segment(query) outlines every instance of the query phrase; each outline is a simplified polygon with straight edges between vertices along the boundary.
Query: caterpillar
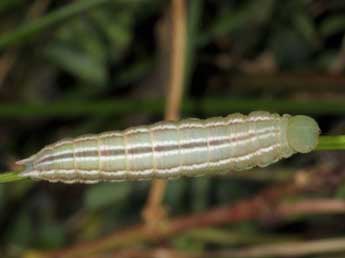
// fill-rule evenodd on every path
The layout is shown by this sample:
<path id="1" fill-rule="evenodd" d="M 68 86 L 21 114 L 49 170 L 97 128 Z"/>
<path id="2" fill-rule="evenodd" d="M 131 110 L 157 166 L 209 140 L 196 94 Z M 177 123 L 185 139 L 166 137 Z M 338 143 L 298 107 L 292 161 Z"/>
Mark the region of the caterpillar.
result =
<path id="1" fill-rule="evenodd" d="M 115 131 L 92 135 L 86 135 L 73 139 L 65 139 L 45 147 L 37 153 L 26 159 L 17 162 L 17 164 L 25 166 L 21 176 L 34 179 L 47 180 L 51 182 L 76 183 L 94 183 L 102 181 L 140 180 L 158 178 L 168 179 L 183 176 L 196 176 L 222 173 L 232 170 L 238 171 L 252 168 L 256 166 L 265 167 L 283 158 L 287 158 L 296 153 L 306 153 L 312 151 L 317 145 L 320 132 L 319 126 L 312 118 L 300 115 L 294 116 L 273 114 L 262 111 L 254 111 L 247 116 L 238 113 L 229 115 L 225 117 L 216 117 L 203 120 L 192 118 L 186 119 L 176 122 L 165 121 L 146 126 L 141 126 L 129 128 L 123 131 Z"/>

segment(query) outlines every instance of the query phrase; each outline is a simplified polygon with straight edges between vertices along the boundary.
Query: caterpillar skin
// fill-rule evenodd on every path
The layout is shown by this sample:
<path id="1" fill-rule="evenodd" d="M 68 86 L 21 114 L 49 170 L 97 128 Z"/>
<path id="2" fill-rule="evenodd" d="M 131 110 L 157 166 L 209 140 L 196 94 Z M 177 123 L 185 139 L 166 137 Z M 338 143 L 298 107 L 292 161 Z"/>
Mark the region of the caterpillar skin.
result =
<path id="1" fill-rule="evenodd" d="M 222 173 L 232 170 L 239 171 L 257 166 L 264 167 L 281 159 L 286 158 L 297 152 L 306 153 L 312 151 L 317 145 L 320 131 L 316 122 L 311 117 L 272 114 L 261 111 L 251 112 L 248 116 L 237 113 L 222 117 L 218 117 L 202 120 L 193 118 L 182 120 L 178 122 L 160 122 L 152 125 L 135 127 L 120 131 L 107 132 L 96 135 L 87 135 L 72 139 L 61 140 L 44 148 L 36 154 L 27 159 L 18 161 L 17 164 L 26 166 L 22 176 L 34 179 L 47 180 L 51 182 L 76 183 L 95 183 L 101 181 L 141 180 L 146 179 L 161 178 L 168 179 L 183 176 L 196 176 Z"/>

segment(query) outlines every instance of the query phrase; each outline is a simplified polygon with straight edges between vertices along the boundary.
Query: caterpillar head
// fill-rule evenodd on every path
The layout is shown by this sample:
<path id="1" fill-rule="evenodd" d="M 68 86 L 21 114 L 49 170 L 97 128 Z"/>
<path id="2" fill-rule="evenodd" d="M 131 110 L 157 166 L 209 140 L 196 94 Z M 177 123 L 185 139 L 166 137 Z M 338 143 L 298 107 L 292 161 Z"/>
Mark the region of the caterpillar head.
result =
<path id="1" fill-rule="evenodd" d="M 287 132 L 288 143 L 291 148 L 297 152 L 303 153 L 307 153 L 315 149 L 317 145 L 319 140 L 320 130 L 318 125 L 316 121 L 310 117 L 301 115 L 296 115 L 298 116 L 293 116 L 288 119 L 288 123 Z"/>

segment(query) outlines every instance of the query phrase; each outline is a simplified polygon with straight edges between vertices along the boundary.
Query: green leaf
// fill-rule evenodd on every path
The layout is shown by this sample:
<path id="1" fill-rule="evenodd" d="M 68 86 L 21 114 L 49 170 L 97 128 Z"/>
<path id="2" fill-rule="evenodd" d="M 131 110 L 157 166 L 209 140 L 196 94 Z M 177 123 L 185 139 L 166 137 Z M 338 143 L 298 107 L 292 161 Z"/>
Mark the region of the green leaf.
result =
<path id="1" fill-rule="evenodd" d="M 14 245 L 18 245 L 22 247 L 29 246 L 33 239 L 32 237 L 33 237 L 32 231 L 33 233 L 33 227 L 30 220 L 29 215 L 27 212 L 21 212 L 19 216 L 16 218 L 15 223 L 14 225 L 11 225 L 11 230 L 7 236 L 8 241 L 12 244 Z"/>
<path id="2" fill-rule="evenodd" d="M 107 59 L 107 53 L 106 44 L 102 40 L 96 29 L 90 23 L 87 19 L 77 19 L 71 21 L 67 23 L 68 26 L 61 27 L 56 34 L 56 40 L 52 41 L 51 45 L 48 46 L 62 45 L 67 45 L 72 47 L 76 49 L 81 53 L 85 54 L 91 58 L 99 61 L 104 63 Z"/>
<path id="3" fill-rule="evenodd" d="M 344 15 L 337 15 L 339 16 L 334 16 L 326 18 L 322 23 L 320 27 L 320 33 L 325 37 L 327 37 L 333 35 L 337 33 L 343 33 L 345 29 L 345 19 Z"/>
<path id="4" fill-rule="evenodd" d="M 275 55 L 276 60 L 280 67 L 287 69 L 296 69 L 296 70 L 306 64 L 309 60 L 311 56 L 313 50 L 309 42 L 299 33 L 295 30 L 290 29 L 282 29 L 276 32 L 271 39 L 272 43 L 272 47 Z"/>
<path id="5" fill-rule="evenodd" d="M 44 30 L 46 30 L 54 25 L 56 25 L 61 22 L 66 21 L 67 18 L 77 17 L 77 15 L 88 10 L 111 1 L 109 0 L 85 0 L 74 2 L 63 7 L 47 15 L 40 18 L 36 19 L 31 22 L 24 24 L 15 30 L 7 33 L 0 37 L 0 50 L 4 48 L 14 44 L 27 42 L 31 38 Z"/>
<path id="6" fill-rule="evenodd" d="M 64 227 L 60 227 L 62 226 L 58 224 L 54 224 L 47 222 L 49 223 L 44 223 L 40 224 L 41 226 L 37 229 L 38 233 L 37 242 L 36 244 L 41 248 L 51 249 L 52 248 L 56 248 L 63 245 L 65 241 L 65 237 Z"/>
<path id="7" fill-rule="evenodd" d="M 210 188 L 210 182 L 211 184 L 210 178 L 206 177 L 201 177 L 199 178 L 195 178 L 192 182 L 192 207 L 193 211 L 200 211 L 206 209 L 209 199 L 208 200 L 208 195 Z"/>
<path id="8" fill-rule="evenodd" d="M 335 195 L 336 197 L 341 199 L 345 199 L 345 184 L 343 184 L 339 186 L 337 190 Z"/>
<path id="9" fill-rule="evenodd" d="M 85 207 L 90 210 L 97 210 L 109 206 L 113 206 L 117 204 L 115 203 L 121 202 L 126 200 L 130 191 L 130 184 L 123 182 L 121 183 L 102 183 L 95 185 L 90 186 L 87 191 L 85 197 Z"/>
<path id="10" fill-rule="evenodd" d="M 189 180 L 173 180 L 167 184 L 167 188 L 165 198 L 167 205 L 177 213 L 181 212 L 184 208 L 183 204 L 182 199 L 188 188 L 189 182 Z"/>
<path id="11" fill-rule="evenodd" d="M 311 45 L 316 46 L 318 42 L 318 39 L 316 30 L 315 25 L 311 17 L 307 15 L 303 14 L 301 14 L 295 16 L 293 21 L 297 29 L 303 36 L 308 42 Z"/>
<path id="12" fill-rule="evenodd" d="M 80 78 L 86 83 L 90 84 L 103 85 L 107 82 L 107 78 L 106 65 L 105 63 L 82 52 L 77 50 L 61 44 L 53 46 L 46 49 L 45 53 L 47 58 L 52 62 L 56 64 L 60 67 Z"/>
<path id="13" fill-rule="evenodd" d="M 114 12 L 110 12 L 106 10 L 101 9 L 91 13 L 90 15 L 98 28 L 110 44 L 110 55 L 116 60 L 123 55 L 125 49 L 127 49 L 133 36 L 131 27 L 134 19 L 131 19 L 131 11 L 126 9 L 122 12 L 116 12 L 116 15 L 114 17 Z"/>
<path id="14" fill-rule="evenodd" d="M 269 21 L 273 10 L 273 0 L 259 0 L 257 1 L 250 1 L 249 3 L 238 9 L 231 9 L 229 8 L 221 11 L 221 13 L 216 17 L 216 21 L 212 25 L 208 32 L 203 34 L 198 41 L 199 45 L 205 45 L 215 38 L 221 36 L 235 32 L 243 29 L 247 27 L 259 26 Z M 260 12 L 257 11 L 260 10 Z"/>
<path id="15" fill-rule="evenodd" d="M 146 60 L 136 62 L 129 66 L 123 71 L 118 74 L 115 79 L 116 83 L 119 84 L 128 84 L 130 83 L 141 79 L 151 71 L 152 71 L 153 65 L 152 60 L 144 59 Z"/>

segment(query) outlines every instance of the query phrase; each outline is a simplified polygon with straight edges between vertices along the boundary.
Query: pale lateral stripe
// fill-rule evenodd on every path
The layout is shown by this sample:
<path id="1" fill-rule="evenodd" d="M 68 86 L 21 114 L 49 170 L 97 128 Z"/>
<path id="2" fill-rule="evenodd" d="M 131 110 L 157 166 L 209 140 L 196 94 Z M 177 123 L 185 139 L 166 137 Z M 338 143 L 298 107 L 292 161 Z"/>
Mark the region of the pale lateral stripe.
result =
<path id="1" fill-rule="evenodd" d="M 187 139 L 187 141 L 180 141 L 180 144 L 172 142 L 168 144 L 164 145 L 163 144 L 159 145 L 151 145 L 157 148 L 159 147 L 172 146 L 178 147 L 179 151 L 184 153 L 189 152 L 194 152 L 193 148 L 185 148 L 187 147 L 182 148 L 183 145 L 197 143 L 199 144 L 205 142 L 205 139 L 202 140 L 198 139 Z M 244 133 L 240 133 L 235 137 L 234 135 L 230 136 L 226 136 L 212 137 L 212 141 L 213 140 L 221 142 L 211 148 L 226 148 L 231 142 L 235 138 L 241 138 L 247 135 Z M 165 155 L 176 153 L 176 149 L 172 148 L 168 150 L 160 151 L 155 150 L 156 156 Z M 68 160 L 74 158 L 72 157 L 67 158 L 43 162 L 39 164 L 41 166 L 50 165 L 54 163 Z M 265 128 L 257 131 L 256 138 L 269 132 L 273 132 L 277 129 Z M 78 159 L 85 160 L 96 160 L 99 158 L 90 156 L 86 157 L 80 157 L 79 155 Z M 136 158 L 142 155 L 150 155 L 150 152 L 146 153 L 132 153 L 131 155 L 136 157 Z M 103 156 L 102 154 L 101 158 L 107 160 L 111 159 L 115 156 Z M 123 147 L 121 148 L 115 147 L 108 150 L 117 150 L 124 149 Z M 79 152 L 73 152 L 72 150 L 71 154 L 75 154 L 76 155 L 81 153 Z M 209 143 L 210 139 L 209 137 L 209 141 L 206 140 L 208 146 L 210 149 Z M 126 145 L 126 149 L 130 150 L 130 147 Z M 96 150 L 99 152 L 97 148 L 92 148 Z M 206 147 L 201 147 L 202 150 Z M 250 142 L 251 140 L 247 140 Z M 125 159 L 128 160 L 128 158 Z M 59 155 L 54 155 L 57 156 Z M 116 155 L 119 156 L 121 155 Z M 118 159 L 121 157 L 117 158 Z"/>
<path id="2" fill-rule="evenodd" d="M 184 169 L 182 170 L 190 170 L 193 166 L 196 168 L 200 168 L 207 167 L 207 163 L 205 164 L 198 164 L 186 166 L 184 165 L 180 167 Z M 175 168 L 170 168 L 166 170 L 162 169 L 156 169 L 160 171 L 160 173 L 159 174 L 167 172 L 168 174 L 169 170 L 171 174 L 171 172 L 180 169 L 177 167 L 173 167 Z M 242 142 L 238 144 L 243 144 L 246 142 L 250 142 L 251 140 L 250 138 L 246 138 L 241 140 Z M 241 160 L 240 156 L 238 157 L 232 157 L 228 159 L 225 159 L 225 163 L 228 160 L 232 160 L 236 159 Z M 217 162 L 209 162 L 209 166 L 212 166 L 217 165 Z M 269 146 L 262 149 L 259 148 L 259 150 L 263 151 L 267 150 L 270 146 Z M 270 137 L 270 134 L 266 135 L 262 135 L 261 137 L 266 136 L 266 137 Z M 230 143 L 225 143 L 221 145 L 224 146 L 230 145 L 228 144 Z M 194 148 L 194 151 L 199 148 L 205 148 L 203 147 L 196 147 L 198 148 Z M 226 164 L 221 161 L 220 159 L 219 164 Z M 91 157 L 95 160 L 97 160 L 97 157 Z M 108 171 L 105 172 L 113 173 L 114 172 Z M 248 155 L 244 157 L 249 157 L 250 154 L 248 154 Z M 131 171 L 131 173 L 134 172 L 134 173 L 137 171 Z M 82 170 L 85 171 L 89 171 L 87 170 Z M 127 171 L 129 170 L 125 170 L 123 171 Z M 172 150 L 175 151 L 176 153 L 176 150 Z M 270 133 L 272 132 L 267 132 Z"/>
<path id="3" fill-rule="evenodd" d="M 51 150 L 64 144 L 71 144 L 89 140 L 93 140 L 98 137 L 106 137 L 121 136 L 124 134 L 128 135 L 140 132 L 147 132 L 150 130 L 159 130 L 172 129 L 176 128 L 176 125 L 170 124 L 164 124 L 161 122 L 154 124 L 148 128 L 143 126 L 139 127 L 128 128 L 124 132 L 118 131 L 113 131 L 101 133 L 100 135 L 87 135 L 79 137 L 74 140 L 68 139 L 62 140 L 56 143 L 47 146 L 40 151 L 42 152 L 47 149 Z M 224 121 L 224 119 L 228 119 L 228 115 L 226 118 L 218 117 L 212 119 L 220 119 L 216 122 L 212 121 L 213 122 L 207 121 L 211 119 L 206 119 L 206 127 L 211 126 L 225 126 L 247 122 L 266 121 L 270 120 L 274 120 L 277 118 L 270 116 L 260 117 L 250 116 L 233 119 Z M 180 129 L 189 128 L 197 128 L 203 127 L 202 120 L 194 118 L 188 119 L 198 123 L 191 124 L 184 122 L 180 122 Z"/>
<path id="4" fill-rule="evenodd" d="M 73 169 L 76 170 L 76 160 L 77 162 L 76 157 L 76 151 L 75 153 L 76 144 L 73 140 L 72 142 L 72 146 L 73 150 L 72 149 L 73 157 Z"/>
<path id="5" fill-rule="evenodd" d="M 149 130 L 150 140 L 151 142 L 150 143 L 152 147 L 152 168 L 153 168 L 152 170 L 153 178 L 157 172 L 157 165 L 156 156 L 154 140 L 153 130 Z"/>
<path id="6" fill-rule="evenodd" d="M 75 171 L 74 169 L 69 170 L 63 169 L 65 170 L 59 169 L 61 170 L 50 170 L 42 172 L 36 170 L 28 172 L 25 172 L 21 175 L 29 177 L 52 176 L 56 174 L 65 175 L 67 176 Z M 102 171 L 94 170 L 80 170 L 80 172 L 84 174 L 89 176 L 93 175 L 97 175 L 99 173 L 103 174 L 106 177 L 114 177 L 115 180 L 118 180 L 115 178 L 121 178 L 125 179 L 127 171 L 106 172 Z M 233 157 L 221 160 L 214 162 L 210 162 L 210 167 L 214 167 L 227 164 L 233 161 L 238 161 L 238 160 L 242 161 L 250 158 L 253 153 L 251 153 L 238 157 Z M 176 175 L 181 171 L 176 168 L 171 168 L 167 169 L 159 169 L 161 175 Z M 191 168 L 198 169 L 203 169 L 207 168 L 205 162 L 200 164 L 195 164 L 187 166 L 182 166 L 180 170 L 190 170 Z M 279 147 L 279 144 L 274 144 L 274 145 L 263 148 L 257 151 L 268 152 L 275 148 Z M 149 169 L 141 171 L 133 171 L 133 173 L 139 173 L 144 174 L 142 173 L 152 174 L 152 169 Z M 63 178 L 57 181 L 64 181 Z"/>
<path id="7" fill-rule="evenodd" d="M 156 131 L 170 129 L 176 129 L 177 126 L 173 124 L 167 124 L 160 122 L 148 127 L 135 127 L 126 129 L 124 132 L 116 131 L 110 132 L 106 132 L 99 135 L 87 135 L 79 137 L 74 140 L 68 139 L 62 140 L 54 144 L 49 145 L 42 149 L 40 153 L 42 153 L 47 150 L 53 150 L 58 147 L 65 144 L 74 144 L 79 143 L 85 141 L 98 139 L 100 137 L 104 138 L 117 136 L 120 137 L 124 135 L 129 135 L 137 133 L 144 133 L 150 131 Z M 222 117 L 207 119 L 205 125 L 203 125 L 202 120 L 193 118 L 187 119 L 183 122 L 178 123 L 178 128 L 182 129 L 189 128 L 202 128 L 203 126 L 210 127 L 219 127 L 232 125 L 241 123 L 246 122 L 250 122 L 263 121 L 274 120 L 276 119 L 269 116 L 263 117 L 257 117 L 253 116 L 245 117 L 241 114 L 241 118 L 229 119 L 229 117 L 225 117 L 226 121 Z M 75 152 L 84 151 L 81 149 L 75 148 Z M 46 158 L 48 156 L 43 156 L 37 162 Z M 219 122 L 214 120 L 219 119 Z M 189 121 L 190 123 L 186 122 Z"/>
<path id="8" fill-rule="evenodd" d="M 129 159 L 128 153 L 127 140 L 127 134 L 123 134 L 123 143 L 125 154 L 125 162 L 126 170 L 127 172 L 125 176 L 127 180 L 129 178 L 129 174 L 128 176 L 130 170 Z"/>

